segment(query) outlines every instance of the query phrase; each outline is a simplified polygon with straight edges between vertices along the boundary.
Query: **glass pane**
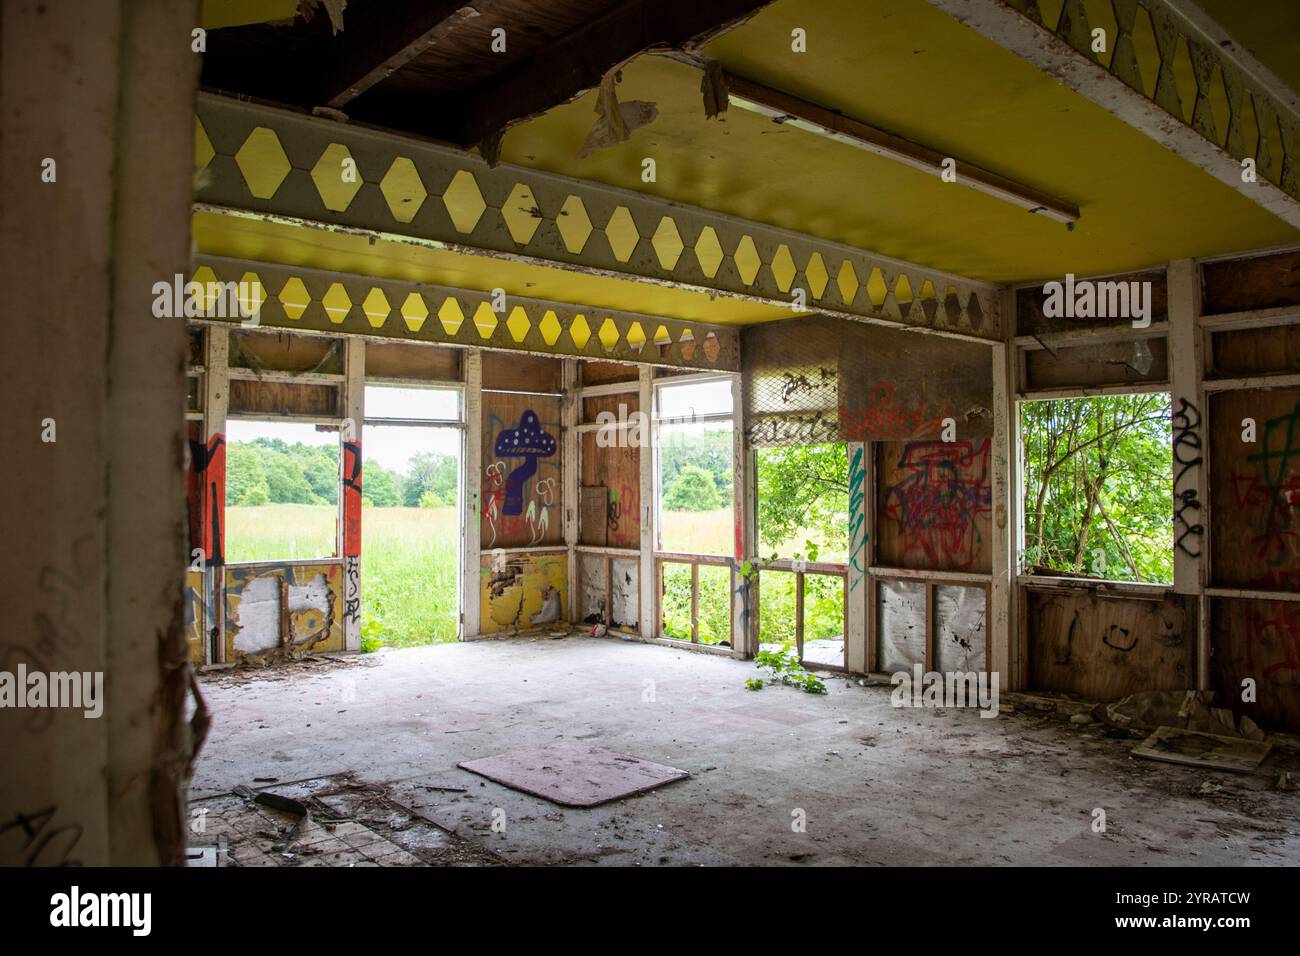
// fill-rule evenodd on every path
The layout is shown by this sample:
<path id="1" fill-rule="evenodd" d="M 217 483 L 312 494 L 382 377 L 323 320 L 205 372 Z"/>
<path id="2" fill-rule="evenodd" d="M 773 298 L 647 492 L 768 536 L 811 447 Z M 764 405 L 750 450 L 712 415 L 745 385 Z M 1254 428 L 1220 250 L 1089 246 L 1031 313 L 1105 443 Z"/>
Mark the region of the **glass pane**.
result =
<path id="1" fill-rule="evenodd" d="M 460 430 L 451 427 L 365 426 L 363 431 L 362 606 L 362 635 L 391 648 L 456 640 L 459 602 L 457 580 L 459 512 Z"/>
<path id="2" fill-rule="evenodd" d="M 849 478 L 846 446 L 841 443 L 810 446 L 756 448 L 757 516 L 760 555 L 766 559 L 800 559 L 828 563 L 846 563 L 848 555 Z"/>
<path id="3" fill-rule="evenodd" d="M 731 570 L 727 567 L 712 565 L 699 565 L 698 626 L 698 642 L 704 644 L 731 646 L 731 603 L 730 596 Z"/>
<path id="4" fill-rule="evenodd" d="M 844 582 L 840 577 L 807 573 L 804 578 L 804 651 L 803 658 L 805 662 L 843 666 L 845 662 L 844 651 Z"/>
<path id="5" fill-rule="evenodd" d="M 660 477 L 660 550 L 730 556 L 734 549 L 734 520 L 732 470 L 732 427 L 730 422 L 665 426 L 658 429 Z"/>
<path id="6" fill-rule="evenodd" d="M 731 414 L 733 409 L 731 382 L 725 379 L 674 385 L 662 385 L 658 387 L 658 414 L 660 418 L 669 418 L 690 421 L 696 415 Z"/>
<path id="7" fill-rule="evenodd" d="M 226 558 L 228 562 L 313 559 L 335 556 L 337 549 L 340 439 L 337 429 L 320 429 L 315 424 L 229 420 L 226 427 Z"/>
<path id="8" fill-rule="evenodd" d="M 691 571 L 689 565 L 677 563 L 664 563 L 662 567 L 663 581 L 663 593 L 661 604 L 664 637 L 689 641 L 691 636 Z"/>
<path id="9" fill-rule="evenodd" d="M 434 420 L 460 420 L 460 391 L 455 389 L 416 388 L 379 386 L 365 386 L 365 415 L 372 418 L 400 418 Z"/>

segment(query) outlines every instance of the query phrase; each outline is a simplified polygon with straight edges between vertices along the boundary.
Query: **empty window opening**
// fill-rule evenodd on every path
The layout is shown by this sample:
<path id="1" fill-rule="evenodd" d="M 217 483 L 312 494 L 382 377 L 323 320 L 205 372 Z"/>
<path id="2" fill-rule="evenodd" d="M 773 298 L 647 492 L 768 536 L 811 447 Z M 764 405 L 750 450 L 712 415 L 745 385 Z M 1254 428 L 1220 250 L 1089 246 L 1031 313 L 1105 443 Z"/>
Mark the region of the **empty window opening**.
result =
<path id="1" fill-rule="evenodd" d="M 306 560 L 338 556 L 340 437 L 336 426 L 301 422 L 274 422 L 234 419 L 227 421 L 226 494 L 226 560 L 232 563 L 262 561 Z"/>
<path id="2" fill-rule="evenodd" d="M 661 582 L 660 595 L 661 637 L 713 646 L 732 647 L 732 572 L 729 564 L 698 562 L 687 563 L 662 561 L 660 565 Z"/>
<path id="3" fill-rule="evenodd" d="M 733 555 L 735 545 L 732 428 L 732 395 L 730 378 L 656 385 L 659 541 L 660 551 L 692 554 Z"/>
<path id="4" fill-rule="evenodd" d="M 810 446 L 766 447 L 755 449 L 759 553 L 767 560 L 802 560 L 821 563 L 846 563 L 848 555 L 849 468 L 845 444 L 839 443 Z"/>
<path id="5" fill-rule="evenodd" d="M 777 651 L 787 649 L 795 653 L 803 664 L 830 667 L 845 667 L 844 575 L 762 569 L 759 573 L 758 602 L 758 622 L 760 651 Z"/>
<path id="6" fill-rule="evenodd" d="M 1121 581 L 1168 583 L 1173 579 L 1173 468 L 1170 397 L 1166 392 L 1027 402 L 1020 407 L 1024 473 L 1024 553 L 1026 566 L 1038 574 L 1065 574 Z M 1190 524 L 1201 523 L 1195 515 Z"/>
<path id="7" fill-rule="evenodd" d="M 402 647 L 456 640 L 459 626 L 462 441 L 461 396 L 459 389 L 377 386 L 365 387 L 366 418 L 362 438 L 362 639 L 364 647 Z"/>

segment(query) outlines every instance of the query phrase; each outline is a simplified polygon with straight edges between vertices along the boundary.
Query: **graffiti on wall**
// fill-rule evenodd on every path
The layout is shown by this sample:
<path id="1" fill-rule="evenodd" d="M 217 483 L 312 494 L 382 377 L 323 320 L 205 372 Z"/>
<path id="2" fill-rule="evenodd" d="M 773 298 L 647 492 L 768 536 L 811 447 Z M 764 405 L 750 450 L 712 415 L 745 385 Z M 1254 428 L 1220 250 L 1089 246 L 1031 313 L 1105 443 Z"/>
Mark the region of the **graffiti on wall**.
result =
<path id="1" fill-rule="evenodd" d="M 1180 551 L 1192 557 L 1200 557 L 1204 525 L 1196 520 L 1202 508 L 1195 485 L 1195 478 L 1202 465 L 1201 415 L 1198 409 L 1184 398 L 1179 399 L 1180 404 L 1173 416 L 1174 499 L 1175 545 Z M 1185 480 L 1189 475 L 1193 487 L 1185 487 Z"/>
<path id="2" fill-rule="evenodd" d="M 881 440 L 909 440 L 940 435 L 944 418 L 953 417 L 952 405 L 947 404 L 937 410 L 922 400 L 911 403 L 897 397 L 894 384 L 880 381 L 869 389 L 864 409 L 852 409 L 842 404 L 839 409 L 840 429 L 845 439 L 852 441 Z"/>
<path id="3" fill-rule="evenodd" d="M 225 499 L 225 434 L 217 433 L 205 444 L 202 440 L 202 425 L 195 422 L 191 427 L 189 439 L 190 459 L 190 473 L 187 482 L 189 492 L 188 501 L 190 510 L 192 547 L 201 549 L 206 563 L 213 565 L 224 564 L 223 534 Z"/>
<path id="4" fill-rule="evenodd" d="M 544 555 L 532 554 L 500 561 L 486 561 L 481 568 L 481 602 L 480 629 L 483 634 L 527 630 L 567 620 L 567 559 L 562 555 Z"/>
<path id="5" fill-rule="evenodd" d="M 342 474 L 343 496 L 343 554 L 347 557 L 356 557 L 361 554 L 362 489 L 363 485 L 361 444 L 359 440 L 345 440 L 343 444 Z"/>
<path id="6" fill-rule="evenodd" d="M 297 658 L 312 652 L 341 651 L 344 647 L 341 619 L 336 610 L 344 606 L 344 568 L 336 561 L 322 562 L 243 565 L 230 565 L 225 569 L 226 653 L 228 662 L 250 657 L 261 659 Z"/>
<path id="7" fill-rule="evenodd" d="M 923 562 L 925 567 L 952 570 L 969 569 L 977 560 L 981 538 L 976 521 L 990 513 L 992 497 L 988 471 L 990 440 L 986 437 L 977 445 L 971 441 L 919 441 L 907 443 L 897 464 L 900 479 L 885 490 L 885 517 L 894 521 L 901 533 L 904 550 L 910 558 Z"/>
<path id="8" fill-rule="evenodd" d="M 1250 672 L 1261 674 L 1266 681 L 1274 681 L 1281 672 L 1288 671 L 1293 684 L 1300 675 L 1300 607 L 1279 602 L 1270 602 L 1265 609 L 1253 604 L 1247 609 L 1246 646 L 1246 662 Z"/>
<path id="9" fill-rule="evenodd" d="M 495 546 L 499 537 L 515 544 L 526 539 L 528 545 L 535 545 L 544 540 L 551 525 L 551 511 L 558 507 L 559 490 L 558 467 L 554 459 L 559 444 L 532 409 L 523 411 L 518 424 L 511 426 L 494 415 L 489 418 L 489 434 L 495 435 L 492 445 L 494 459 L 485 469 L 483 519 L 487 525 L 484 544 L 488 548 Z"/>
<path id="10" fill-rule="evenodd" d="M 863 565 L 866 561 L 865 548 L 867 537 L 865 529 L 865 512 L 866 474 L 863 462 L 864 458 L 863 446 L 859 445 L 854 451 L 850 466 L 849 480 L 850 496 L 849 506 L 850 536 L 850 552 L 849 557 L 851 594 L 862 582 L 865 571 Z"/>
<path id="11" fill-rule="evenodd" d="M 1289 413 L 1266 421 L 1261 438 L 1262 450 L 1245 458 L 1248 466 L 1245 471 L 1233 470 L 1231 475 L 1238 512 L 1253 532 L 1251 541 L 1255 548 L 1254 556 L 1268 567 L 1264 579 L 1255 582 L 1261 586 L 1289 590 L 1300 586 L 1300 543 L 1297 539 L 1296 507 L 1300 505 L 1300 402 Z"/>

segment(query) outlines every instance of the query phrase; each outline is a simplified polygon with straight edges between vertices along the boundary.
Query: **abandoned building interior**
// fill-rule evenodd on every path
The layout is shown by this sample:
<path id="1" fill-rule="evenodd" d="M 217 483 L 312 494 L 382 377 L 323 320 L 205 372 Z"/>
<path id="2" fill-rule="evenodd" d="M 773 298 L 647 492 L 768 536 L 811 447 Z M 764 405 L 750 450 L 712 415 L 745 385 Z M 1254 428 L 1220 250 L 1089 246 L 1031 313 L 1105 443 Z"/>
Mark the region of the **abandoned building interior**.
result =
<path id="1" fill-rule="evenodd" d="M 15 608 L 0 667 L 106 672 L 105 719 L 0 711 L 6 739 L 0 861 L 316 866 L 323 864 L 1300 864 L 1300 251 L 1300 12 L 1288 0 L 398 0 L 108 1 L 3 8 L 5 285 L 16 299 L 5 325 L 4 406 L 21 437 L 8 467 L 6 576 Z M 897 706 L 897 676 L 971 674 L 980 706 Z M 44 808 L 39 827 L 7 825 Z"/>

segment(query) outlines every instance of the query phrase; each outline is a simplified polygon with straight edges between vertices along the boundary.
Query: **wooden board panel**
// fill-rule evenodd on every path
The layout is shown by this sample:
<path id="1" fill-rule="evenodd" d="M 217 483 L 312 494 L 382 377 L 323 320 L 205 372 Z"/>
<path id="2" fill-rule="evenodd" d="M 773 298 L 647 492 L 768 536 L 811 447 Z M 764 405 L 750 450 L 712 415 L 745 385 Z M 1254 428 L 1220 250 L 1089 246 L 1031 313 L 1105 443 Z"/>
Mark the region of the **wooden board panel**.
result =
<path id="1" fill-rule="evenodd" d="M 1026 388 L 1031 390 L 1075 386 L 1092 386 L 1162 382 L 1168 380 L 1167 345 L 1165 338 L 1149 338 L 1049 350 L 1045 349 L 1025 350 L 1025 368 Z"/>
<path id="2" fill-rule="evenodd" d="M 487 393 L 482 396 L 483 436 L 480 533 L 482 550 L 557 544 L 563 542 L 563 493 L 561 443 L 561 400 L 557 397 Z"/>
<path id="3" fill-rule="evenodd" d="M 241 380 L 230 380 L 228 414 L 292 415 L 311 415 L 331 418 L 338 415 L 339 387 L 328 383 L 299 383 Z"/>
<path id="4" fill-rule="evenodd" d="M 878 583 L 877 627 L 878 655 L 877 671 L 888 673 L 903 671 L 911 672 L 915 664 L 927 665 L 926 587 L 925 582 L 881 579 Z"/>
<path id="5" fill-rule="evenodd" d="M 608 520 L 609 490 L 604 484 L 592 486 L 584 485 L 580 487 L 579 542 L 584 545 L 605 547 L 608 543 Z"/>
<path id="6" fill-rule="evenodd" d="M 877 561 L 884 566 L 936 570 L 987 572 L 991 570 L 991 530 L 990 439 L 947 442 L 932 440 L 908 442 L 882 442 L 877 445 L 878 481 Z"/>
<path id="7" fill-rule="evenodd" d="M 1026 589 L 1030 690 L 1073 693 L 1092 700 L 1111 701 L 1139 691 L 1186 689 L 1193 685 L 1192 655 L 1195 642 L 1195 623 L 1182 598 L 1172 595 L 1161 601 L 1099 596 L 1094 593 L 1063 593 Z"/>
<path id="8" fill-rule="evenodd" d="M 1300 304 L 1300 250 L 1271 255 L 1209 263 L 1202 267 L 1203 287 L 1203 314 L 1214 314 L 1270 308 Z"/>
<path id="9" fill-rule="evenodd" d="M 606 534 L 604 543 L 612 547 L 627 548 L 639 548 L 641 523 L 640 466 L 641 449 L 633 447 L 600 447 L 597 433 L 584 433 L 581 444 L 581 485 L 586 486 L 604 486 L 608 492 L 606 507 Z M 597 544 L 598 533 L 589 541 L 585 529 L 582 533 L 582 544 Z M 627 434 L 616 432 L 615 436 Z"/>
<path id="10" fill-rule="evenodd" d="M 1212 362 L 1211 375 L 1215 377 L 1241 377 L 1254 375 L 1295 373 L 1300 370 L 1300 325 L 1293 324 L 1279 327 L 1232 330 L 1212 334 Z"/>
<path id="11" fill-rule="evenodd" d="M 1218 706 L 1231 708 L 1236 716 L 1248 716 L 1263 728 L 1300 733 L 1300 603 L 1216 599 L 1212 601 L 1210 678 Z M 1254 680 L 1255 702 L 1242 701 L 1243 683 L 1248 677 Z"/>
<path id="12" fill-rule="evenodd" d="M 1289 590 L 1300 590 L 1300 389 L 1283 389 L 1238 391 L 1213 395 L 1210 407 L 1210 501 L 1213 583 L 1218 586 Z M 1243 440 L 1246 418 L 1255 422 L 1255 442 Z"/>
<path id="13" fill-rule="evenodd" d="M 226 660 L 233 662 L 244 658 L 279 659 L 312 653 L 343 651 L 344 569 L 340 561 L 243 564 L 225 565 Z"/>
<path id="14" fill-rule="evenodd" d="M 485 350 L 482 354 L 482 387 L 487 389 L 555 393 L 562 391 L 563 361 L 558 359 L 521 353 L 502 352 Z"/>
<path id="15" fill-rule="evenodd" d="M 630 421 L 632 413 L 639 410 L 639 395 L 636 391 L 625 394 L 584 398 L 580 423 L 594 424 L 599 422 L 599 416 L 603 413 L 608 413 L 613 416 L 615 422 Z"/>
<path id="16" fill-rule="evenodd" d="M 1125 318 L 1092 319 L 1078 318 L 1050 318 L 1044 315 L 1044 304 L 1047 297 L 1040 285 L 1016 290 L 1017 334 L 1022 335 L 1051 332 L 1072 328 L 1094 328 L 1129 325 L 1132 320 Z M 1115 282 L 1151 282 L 1151 321 L 1166 319 L 1168 310 L 1166 277 L 1163 270 L 1104 277 L 1096 281 Z M 1064 276 L 1056 280 L 1064 282 Z"/>
<path id="17" fill-rule="evenodd" d="M 582 361 L 580 365 L 581 384 L 585 386 L 629 382 L 635 382 L 639 380 L 639 370 L 638 366 L 614 362 Z"/>
<path id="18" fill-rule="evenodd" d="M 415 381 L 461 381 L 461 350 L 422 344 L 372 340 L 367 342 L 365 358 L 366 374 L 368 378 L 382 378 Z"/>
<path id="19" fill-rule="evenodd" d="M 231 330 L 229 334 L 229 366 L 233 368 L 248 368 L 259 371 L 304 372 L 339 374 L 343 373 L 343 351 L 342 340 L 323 336 L 303 335 L 281 332 L 242 330 Z M 222 334 L 222 330 L 214 328 L 211 334 Z"/>

